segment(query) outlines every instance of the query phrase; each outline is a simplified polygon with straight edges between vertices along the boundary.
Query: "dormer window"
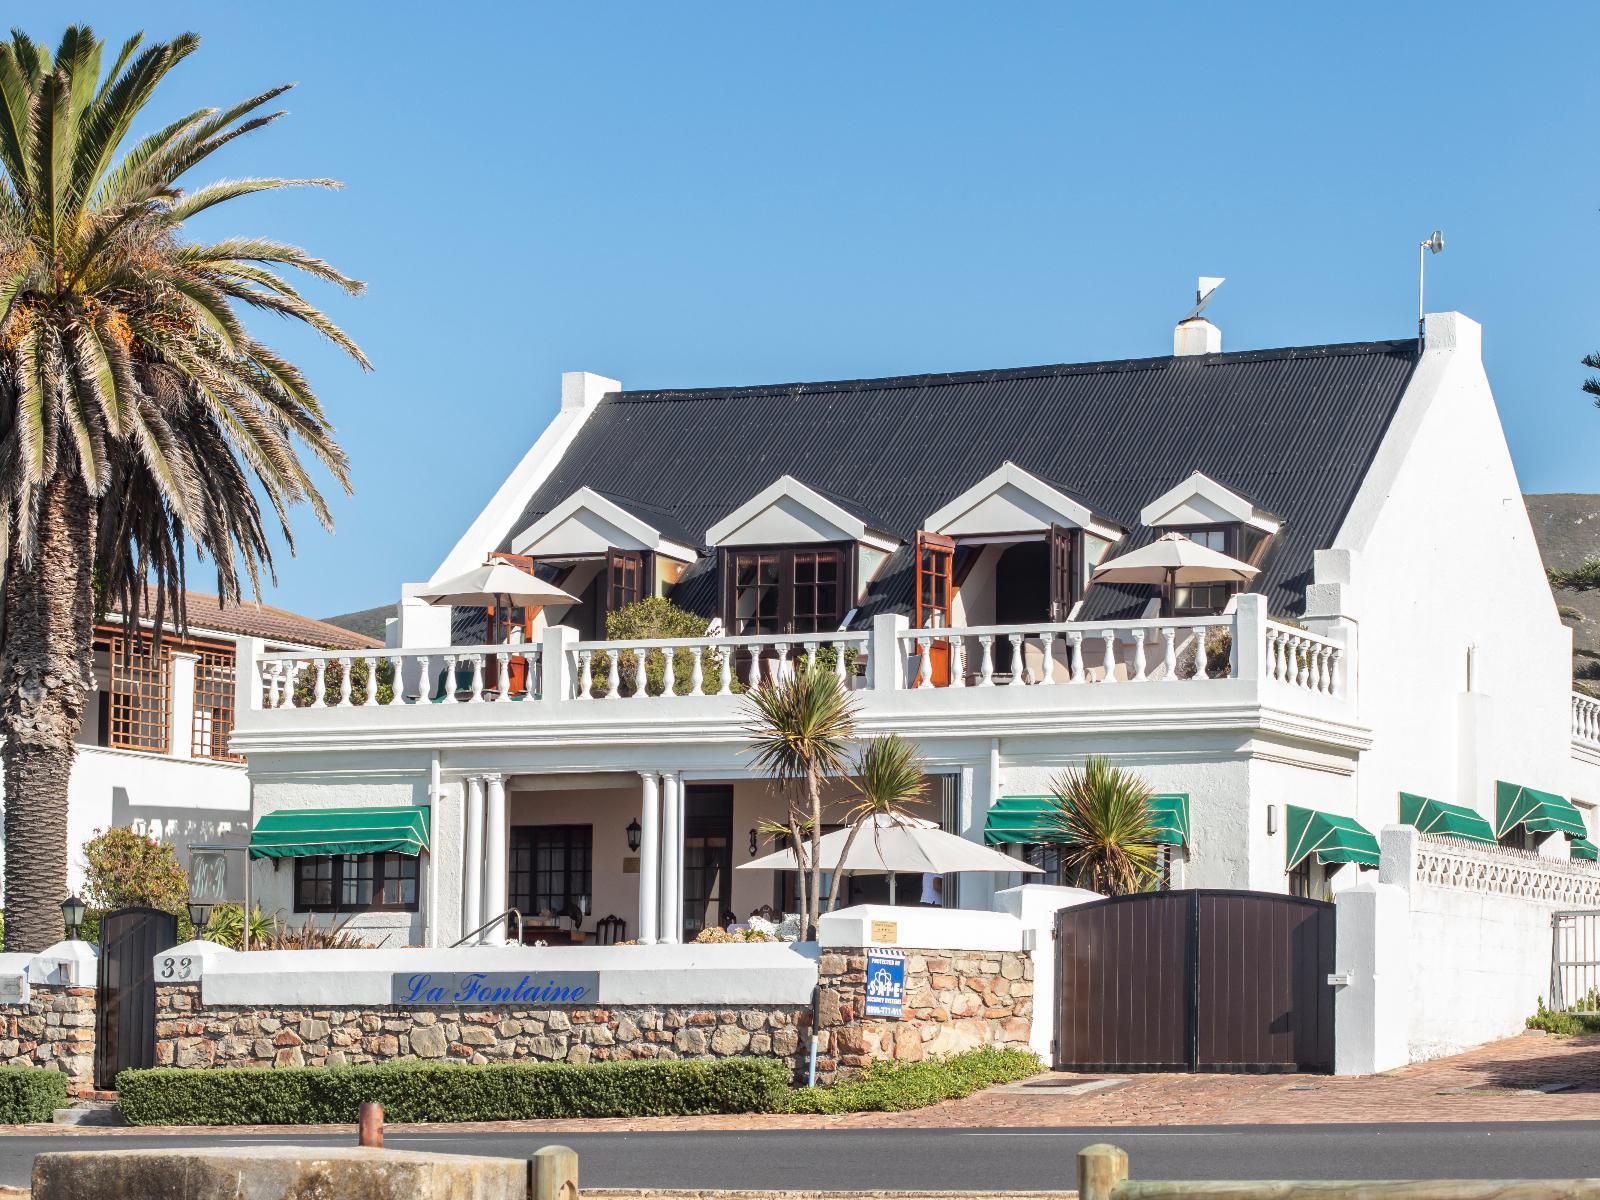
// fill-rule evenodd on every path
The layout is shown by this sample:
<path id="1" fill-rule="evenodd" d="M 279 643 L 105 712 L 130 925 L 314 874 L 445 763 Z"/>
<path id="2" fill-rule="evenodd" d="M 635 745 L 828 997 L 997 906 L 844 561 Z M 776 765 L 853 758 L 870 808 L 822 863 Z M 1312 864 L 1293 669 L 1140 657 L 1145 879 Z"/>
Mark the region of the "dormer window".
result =
<path id="1" fill-rule="evenodd" d="M 857 583 L 898 546 L 898 540 L 883 531 L 852 501 L 819 491 L 786 474 L 708 529 L 705 540 L 718 550 L 724 622 L 731 635 L 750 636 L 827 632 L 837 629 L 856 602 Z"/>
<path id="2" fill-rule="evenodd" d="M 1196 543 L 1257 567 L 1281 521 L 1277 517 L 1238 492 L 1197 471 L 1176 486 L 1154 500 L 1141 511 L 1142 524 L 1162 532 L 1178 531 Z M 1241 586 L 1236 583 L 1212 583 L 1174 587 L 1171 613 L 1177 617 L 1220 613 Z"/>

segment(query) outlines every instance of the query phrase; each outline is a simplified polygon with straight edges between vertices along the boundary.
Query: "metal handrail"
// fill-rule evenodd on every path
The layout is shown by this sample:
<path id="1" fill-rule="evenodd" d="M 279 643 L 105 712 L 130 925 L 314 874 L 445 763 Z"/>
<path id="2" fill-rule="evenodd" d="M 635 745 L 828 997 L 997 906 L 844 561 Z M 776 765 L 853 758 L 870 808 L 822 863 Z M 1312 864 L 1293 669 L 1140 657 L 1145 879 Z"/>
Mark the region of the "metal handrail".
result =
<path id="1" fill-rule="evenodd" d="M 456 943 L 452 943 L 449 948 L 457 948 L 465 944 L 482 932 L 499 922 L 503 922 L 508 917 L 515 917 L 517 933 L 516 942 L 520 945 L 523 939 L 523 917 L 519 910 L 513 907 L 506 910 L 487 921 L 461 938 Z"/>

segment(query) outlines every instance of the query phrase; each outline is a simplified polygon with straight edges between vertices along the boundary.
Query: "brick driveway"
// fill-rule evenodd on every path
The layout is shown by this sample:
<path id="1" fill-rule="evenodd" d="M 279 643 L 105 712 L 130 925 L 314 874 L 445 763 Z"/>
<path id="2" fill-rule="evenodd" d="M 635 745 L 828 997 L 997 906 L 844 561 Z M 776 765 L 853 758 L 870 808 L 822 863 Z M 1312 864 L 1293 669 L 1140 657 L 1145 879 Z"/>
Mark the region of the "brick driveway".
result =
<path id="1" fill-rule="evenodd" d="M 1077 1094 L 1024 1085 L 1001 1088 L 907 1113 L 862 1113 L 828 1117 L 767 1115 L 499 1123 L 447 1126 L 461 1131 L 498 1130 L 548 1134 L 568 1132 L 635 1132 L 718 1129 L 1019 1127 L 1600 1120 L 1600 1036 L 1565 1039 L 1529 1033 L 1456 1056 L 1362 1079 L 1298 1075 L 1259 1076 L 1158 1074 L 1123 1076 L 1116 1085 Z M 102 1127 L 31 1127 L 35 1130 L 102 1135 L 119 1131 Z M 1040 1078 L 1077 1083 L 1104 1076 L 1050 1076 Z M 391 1130 L 444 1128 L 439 1126 L 390 1126 Z M 162 1129 L 146 1127 L 123 1132 L 149 1134 Z M 320 1128 L 351 1131 L 351 1125 Z M 1540 1086 L 1564 1090 L 1535 1091 Z"/>

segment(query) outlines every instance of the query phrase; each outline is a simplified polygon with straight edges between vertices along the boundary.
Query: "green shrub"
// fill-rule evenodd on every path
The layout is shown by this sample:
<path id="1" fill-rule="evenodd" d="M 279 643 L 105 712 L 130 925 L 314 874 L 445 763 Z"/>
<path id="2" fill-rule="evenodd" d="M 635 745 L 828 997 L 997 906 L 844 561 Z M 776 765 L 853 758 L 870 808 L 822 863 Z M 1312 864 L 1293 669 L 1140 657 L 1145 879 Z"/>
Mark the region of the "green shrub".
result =
<path id="1" fill-rule="evenodd" d="M 1538 1002 L 1535 1014 L 1526 1019 L 1526 1027 L 1562 1036 L 1572 1036 L 1584 1034 L 1600 1033 L 1600 1012 L 1555 1012 L 1546 1007 L 1541 997 Z M 1600 999 L 1592 990 L 1588 996 L 1591 1004 Z"/>
<path id="2" fill-rule="evenodd" d="M 995 1084 L 1013 1082 L 1039 1073 L 1044 1065 L 1031 1051 L 986 1047 L 945 1058 L 912 1062 L 875 1061 L 861 1078 L 828 1088 L 794 1090 L 788 1097 L 787 1111 L 801 1113 L 840 1113 L 866 1111 L 900 1111 L 924 1107 L 948 1099 L 958 1099 Z"/>
<path id="3" fill-rule="evenodd" d="M 207 1125 L 353 1123 L 363 1100 L 383 1103 L 386 1119 L 393 1122 L 450 1122 L 767 1112 L 782 1109 L 790 1069 L 774 1059 L 732 1058 L 708 1061 L 637 1061 L 576 1065 L 556 1063 L 459 1066 L 409 1062 L 338 1068 L 147 1069 L 123 1071 L 117 1078 L 120 1111 L 131 1124 Z"/>
<path id="4" fill-rule="evenodd" d="M 82 846 L 85 865 L 84 898 L 90 908 L 107 911 L 133 906 L 151 907 L 176 914 L 185 913 L 189 891 L 187 878 L 171 843 L 161 843 L 127 828 L 113 827 L 97 833 Z"/>
<path id="5" fill-rule="evenodd" d="M 6 1125 L 48 1122 L 55 1110 L 66 1106 L 68 1099 L 66 1076 L 50 1068 L 15 1066 L 0 1067 L 0 1124 Z"/>
<path id="6" fill-rule="evenodd" d="M 319 664 L 302 668 L 295 676 L 292 703 L 294 707 L 309 707 L 314 704 L 316 675 L 320 667 L 324 672 L 324 703 L 329 706 L 341 703 L 344 687 L 344 666 L 338 659 L 328 659 Z M 357 658 L 350 668 L 352 705 L 364 705 L 367 701 L 371 668 L 367 658 Z M 394 670 L 392 661 L 387 658 L 380 658 L 377 669 L 378 688 L 377 703 L 386 706 L 394 701 Z"/>

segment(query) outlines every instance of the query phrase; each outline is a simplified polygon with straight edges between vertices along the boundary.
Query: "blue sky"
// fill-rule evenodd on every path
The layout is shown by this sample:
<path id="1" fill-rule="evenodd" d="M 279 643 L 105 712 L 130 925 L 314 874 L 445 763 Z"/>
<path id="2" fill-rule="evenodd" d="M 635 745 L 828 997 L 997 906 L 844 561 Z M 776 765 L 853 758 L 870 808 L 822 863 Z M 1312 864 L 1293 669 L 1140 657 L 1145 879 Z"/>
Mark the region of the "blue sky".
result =
<path id="1" fill-rule="evenodd" d="M 633 386 L 718 385 L 1012 366 L 1166 353 L 1199 273 L 1229 277 L 1211 309 L 1229 349 L 1406 336 L 1414 329 L 1416 242 L 1440 226 L 1449 247 L 1429 264 L 1429 309 L 1458 308 L 1485 324 L 1485 355 L 1525 491 L 1600 491 L 1600 415 L 1580 392 L 1583 353 L 1600 349 L 1600 165 L 1589 146 L 1597 107 L 1591 6 L 1411 5 L 698 4 L 125 3 L 13 4 L 9 19 L 52 44 L 66 19 L 86 20 L 114 43 L 137 27 L 158 38 L 192 28 L 205 42 L 156 95 L 155 118 L 234 100 L 292 79 L 288 119 L 220 154 L 211 175 L 336 175 L 346 189 L 237 201 L 195 232 L 273 235 L 302 244 L 370 283 L 363 298 L 323 297 L 376 363 L 368 375 L 295 330 L 261 330 L 308 366 L 354 462 L 355 497 L 337 500 L 334 537 L 300 514 L 298 557 L 283 556 L 270 601 L 319 616 L 393 600 L 401 581 L 426 578 L 555 410 L 560 370 L 591 369 Z"/>

